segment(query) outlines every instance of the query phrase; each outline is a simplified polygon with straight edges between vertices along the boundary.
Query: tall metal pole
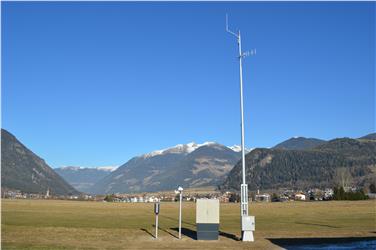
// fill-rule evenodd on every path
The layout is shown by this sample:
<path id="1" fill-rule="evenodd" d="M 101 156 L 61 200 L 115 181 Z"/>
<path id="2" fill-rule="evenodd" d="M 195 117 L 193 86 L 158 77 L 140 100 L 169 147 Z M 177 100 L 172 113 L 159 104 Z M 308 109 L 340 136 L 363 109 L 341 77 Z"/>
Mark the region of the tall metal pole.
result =
<path id="1" fill-rule="evenodd" d="M 254 241 L 253 235 L 254 225 L 254 216 L 248 216 L 248 187 L 246 183 L 245 166 L 245 148 L 244 125 L 244 118 L 243 95 L 243 88 L 242 65 L 242 61 L 243 57 L 249 55 L 249 52 L 243 53 L 241 46 L 241 34 L 239 29 L 237 34 L 228 29 L 228 25 L 227 14 L 226 17 L 226 31 L 231 34 L 234 35 L 237 39 L 239 54 L 238 58 L 239 60 L 240 87 L 240 97 L 241 119 L 241 140 L 242 162 L 242 172 L 241 195 L 241 206 L 242 240 L 245 241 Z M 255 52 L 251 52 L 252 55 Z"/>
<path id="2" fill-rule="evenodd" d="M 242 175 L 241 196 L 241 215 L 243 216 L 247 216 L 248 214 L 248 195 L 246 183 L 245 170 L 245 151 L 244 124 L 244 117 L 243 96 L 243 87 L 242 66 L 242 59 L 243 57 L 241 47 L 241 38 L 240 29 L 238 32 L 238 40 L 239 58 L 239 62 L 240 84 L 240 97 L 241 119 L 241 139 L 242 161 Z"/>
<path id="3" fill-rule="evenodd" d="M 239 55 L 240 83 L 240 96 L 241 116 L 241 140 L 242 160 L 242 184 L 246 184 L 245 177 L 245 150 L 244 127 L 244 117 L 243 98 L 243 87 L 242 68 L 242 60 L 241 41 L 241 35 L 239 30 L 238 35 L 238 41 Z"/>

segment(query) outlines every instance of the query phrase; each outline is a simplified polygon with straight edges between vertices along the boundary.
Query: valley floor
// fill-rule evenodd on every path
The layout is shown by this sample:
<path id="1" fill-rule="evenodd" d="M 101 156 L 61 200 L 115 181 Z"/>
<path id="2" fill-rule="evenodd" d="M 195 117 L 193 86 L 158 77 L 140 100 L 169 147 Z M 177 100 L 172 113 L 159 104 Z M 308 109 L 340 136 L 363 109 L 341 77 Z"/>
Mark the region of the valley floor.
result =
<path id="1" fill-rule="evenodd" d="M 374 200 L 362 201 L 301 202 L 269 203 L 251 203 L 249 212 L 256 217 L 255 243 L 244 243 L 238 240 L 240 224 L 239 217 L 240 209 L 238 204 L 229 203 L 221 204 L 220 211 L 221 216 L 220 223 L 221 236 L 219 240 L 210 242 L 195 240 L 195 204 L 190 202 L 183 203 L 183 236 L 182 240 L 177 239 L 178 233 L 178 203 L 161 203 L 161 212 L 159 218 L 159 239 L 153 239 L 155 217 L 153 211 L 153 204 L 145 203 L 116 203 L 69 201 L 39 200 L 6 200 L 2 199 L 2 249 L 280 249 L 279 239 L 294 238 L 353 237 L 376 237 L 376 204 Z"/>

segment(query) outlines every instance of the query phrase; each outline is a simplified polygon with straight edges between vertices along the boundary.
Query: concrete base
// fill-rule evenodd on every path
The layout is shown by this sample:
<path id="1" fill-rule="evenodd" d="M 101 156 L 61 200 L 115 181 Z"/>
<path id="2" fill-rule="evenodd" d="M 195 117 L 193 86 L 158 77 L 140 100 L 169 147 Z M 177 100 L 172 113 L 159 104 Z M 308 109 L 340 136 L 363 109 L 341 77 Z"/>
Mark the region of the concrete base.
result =
<path id="1" fill-rule="evenodd" d="M 254 240 L 253 231 L 242 231 L 242 241 L 254 242 Z"/>

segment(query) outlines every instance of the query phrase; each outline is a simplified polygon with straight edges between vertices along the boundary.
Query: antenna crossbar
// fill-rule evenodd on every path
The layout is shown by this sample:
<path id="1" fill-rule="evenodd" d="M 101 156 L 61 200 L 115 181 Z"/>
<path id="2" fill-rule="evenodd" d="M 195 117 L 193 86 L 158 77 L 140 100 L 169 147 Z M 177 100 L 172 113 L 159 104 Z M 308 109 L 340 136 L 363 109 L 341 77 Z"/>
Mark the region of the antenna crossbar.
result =
<path id="1" fill-rule="evenodd" d="M 227 32 L 233 35 L 239 39 L 239 37 L 240 39 L 239 34 L 237 34 L 229 29 L 228 26 L 228 16 L 226 13 L 226 32 Z"/>

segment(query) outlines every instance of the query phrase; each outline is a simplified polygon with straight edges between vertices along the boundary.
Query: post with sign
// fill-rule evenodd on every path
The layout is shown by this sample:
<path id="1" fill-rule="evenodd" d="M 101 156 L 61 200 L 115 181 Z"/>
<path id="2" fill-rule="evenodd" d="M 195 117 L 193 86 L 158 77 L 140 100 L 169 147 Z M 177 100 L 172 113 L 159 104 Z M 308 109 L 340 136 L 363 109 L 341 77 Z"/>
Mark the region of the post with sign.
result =
<path id="1" fill-rule="evenodd" d="M 154 212 L 156 216 L 155 227 L 155 237 L 157 240 L 158 236 L 158 216 L 160 209 L 160 202 L 158 201 L 159 202 L 155 202 L 154 205 Z"/>

